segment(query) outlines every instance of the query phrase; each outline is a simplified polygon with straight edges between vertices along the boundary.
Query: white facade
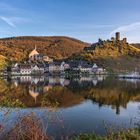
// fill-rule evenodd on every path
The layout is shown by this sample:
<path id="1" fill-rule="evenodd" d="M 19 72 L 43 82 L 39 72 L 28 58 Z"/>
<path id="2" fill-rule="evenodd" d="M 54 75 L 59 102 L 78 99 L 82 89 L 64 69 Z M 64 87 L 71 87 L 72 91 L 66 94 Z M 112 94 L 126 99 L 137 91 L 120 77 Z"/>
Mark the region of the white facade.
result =
<path id="1" fill-rule="evenodd" d="M 36 65 L 34 66 L 32 66 L 32 74 L 44 74 L 45 70 L 45 68 L 44 67 L 40 67 Z"/>
<path id="2" fill-rule="evenodd" d="M 49 71 L 50 73 L 55 72 L 60 72 L 61 66 L 53 64 L 50 64 L 49 67 Z"/>
<path id="3" fill-rule="evenodd" d="M 12 68 L 12 70 L 11 74 L 14 75 L 24 75 L 39 74 L 44 74 L 45 70 L 45 68 L 44 67 L 40 67 L 36 65 L 35 66 L 27 65 L 20 65 L 22 66 L 18 65 L 20 66 L 16 66 Z"/>
<path id="4" fill-rule="evenodd" d="M 20 69 L 20 74 L 25 75 L 30 75 L 32 72 L 31 68 L 29 69 Z"/>
<path id="5" fill-rule="evenodd" d="M 92 68 L 88 67 L 90 68 L 81 67 L 80 70 L 82 72 L 91 72 L 92 70 Z"/>

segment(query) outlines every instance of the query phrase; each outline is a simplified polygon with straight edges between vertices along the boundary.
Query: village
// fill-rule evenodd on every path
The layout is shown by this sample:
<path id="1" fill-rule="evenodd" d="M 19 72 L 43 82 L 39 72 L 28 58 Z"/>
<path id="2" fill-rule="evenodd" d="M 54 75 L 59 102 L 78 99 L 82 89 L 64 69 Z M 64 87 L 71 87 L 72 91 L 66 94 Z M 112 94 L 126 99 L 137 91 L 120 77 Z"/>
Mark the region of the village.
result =
<path id="1" fill-rule="evenodd" d="M 15 75 L 42 75 L 46 74 L 53 75 L 65 75 L 65 73 L 86 74 L 102 74 L 106 73 L 106 70 L 101 67 L 97 66 L 97 64 L 92 64 L 87 61 L 81 60 L 75 60 L 59 61 L 55 61 L 47 56 L 43 56 L 45 55 L 39 53 L 37 50 L 36 45 L 34 49 L 29 55 L 29 60 L 22 63 L 16 63 L 11 66 L 10 75 L 14 76 Z M 8 72 L 5 72 L 5 76 L 7 73 Z"/>

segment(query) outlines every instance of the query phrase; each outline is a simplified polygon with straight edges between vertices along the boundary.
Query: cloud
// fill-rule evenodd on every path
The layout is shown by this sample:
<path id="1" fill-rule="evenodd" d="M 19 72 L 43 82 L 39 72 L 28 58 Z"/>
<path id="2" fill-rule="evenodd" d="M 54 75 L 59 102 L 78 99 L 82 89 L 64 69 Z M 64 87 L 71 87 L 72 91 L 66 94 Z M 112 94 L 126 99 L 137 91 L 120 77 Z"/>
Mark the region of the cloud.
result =
<path id="1" fill-rule="evenodd" d="M 16 26 L 12 20 L 10 19 L 12 18 L 8 18 L 6 17 L 0 16 L 0 19 L 6 23 L 10 26 L 12 27 L 16 27 Z"/>
<path id="2" fill-rule="evenodd" d="M 93 28 L 109 28 L 115 26 L 113 25 L 102 24 L 100 25 L 92 25 Z"/>
<path id="3" fill-rule="evenodd" d="M 132 43 L 140 42 L 140 33 L 139 35 L 140 31 L 140 20 L 139 22 L 135 22 L 128 25 L 121 26 L 117 28 L 110 33 L 110 36 L 112 36 L 116 33 L 114 32 L 121 32 L 121 34 L 123 37 L 127 37 L 129 42 Z"/>
<path id="4" fill-rule="evenodd" d="M 29 20 L 24 18 L 18 17 L 8 17 L 0 16 L 0 20 L 2 20 L 3 21 L 11 27 L 14 28 L 16 27 L 16 24 L 20 23 L 24 23 L 29 21 Z"/>
<path id="5" fill-rule="evenodd" d="M 114 27 L 114 25 L 102 24 L 87 24 L 83 23 L 85 24 L 73 23 L 68 23 L 70 24 L 65 24 L 65 26 L 62 26 L 64 30 L 65 28 L 68 29 L 80 29 L 91 30 L 95 29 L 108 28 Z M 63 22 L 63 24 L 64 24 L 64 23 Z"/>
<path id="6" fill-rule="evenodd" d="M 22 9 L 18 7 L 16 7 L 8 3 L 2 2 L 0 2 L 0 14 L 1 12 L 0 16 L 0 20 L 3 21 L 10 26 L 10 27 L 15 28 L 18 23 L 22 23 L 29 22 L 29 19 L 23 17 L 26 16 L 27 18 L 27 10 Z"/>
<path id="7" fill-rule="evenodd" d="M 126 25 L 119 27 L 111 32 L 110 35 L 112 35 L 116 32 L 125 32 L 125 33 L 139 29 L 140 29 L 140 22 L 136 22 L 128 25 Z"/>

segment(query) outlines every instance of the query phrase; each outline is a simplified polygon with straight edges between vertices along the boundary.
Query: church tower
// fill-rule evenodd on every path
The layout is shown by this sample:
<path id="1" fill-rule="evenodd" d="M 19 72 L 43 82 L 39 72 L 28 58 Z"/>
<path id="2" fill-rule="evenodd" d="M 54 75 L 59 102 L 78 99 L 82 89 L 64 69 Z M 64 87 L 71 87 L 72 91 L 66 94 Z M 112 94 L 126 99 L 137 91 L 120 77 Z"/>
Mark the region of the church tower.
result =
<path id="1" fill-rule="evenodd" d="M 39 53 L 38 53 L 36 45 L 35 46 L 35 47 L 33 51 L 29 54 L 29 60 L 32 61 L 42 61 L 43 59 L 43 55 Z"/>

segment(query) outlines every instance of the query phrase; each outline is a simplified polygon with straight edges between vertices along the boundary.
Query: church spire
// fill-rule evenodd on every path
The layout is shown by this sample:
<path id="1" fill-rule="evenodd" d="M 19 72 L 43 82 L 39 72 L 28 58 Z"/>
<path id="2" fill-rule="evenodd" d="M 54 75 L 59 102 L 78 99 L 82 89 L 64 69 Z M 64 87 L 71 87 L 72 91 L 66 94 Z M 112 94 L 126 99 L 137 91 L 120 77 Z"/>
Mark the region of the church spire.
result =
<path id="1" fill-rule="evenodd" d="M 33 50 L 37 50 L 37 48 L 35 44 L 35 49 Z"/>
<path id="2" fill-rule="evenodd" d="M 37 48 L 35 44 L 34 48 L 35 47 L 33 51 L 29 54 L 29 58 L 35 55 L 36 55 L 40 54 L 37 52 Z"/>

